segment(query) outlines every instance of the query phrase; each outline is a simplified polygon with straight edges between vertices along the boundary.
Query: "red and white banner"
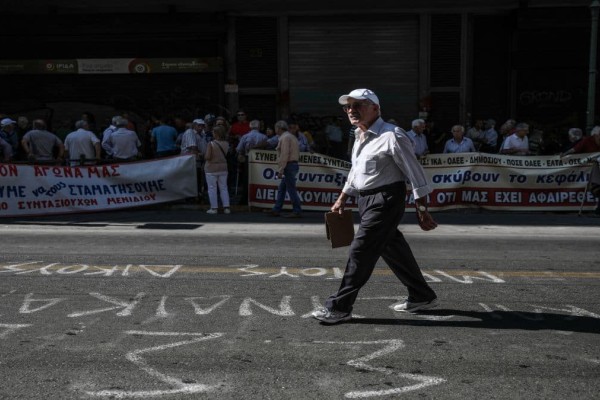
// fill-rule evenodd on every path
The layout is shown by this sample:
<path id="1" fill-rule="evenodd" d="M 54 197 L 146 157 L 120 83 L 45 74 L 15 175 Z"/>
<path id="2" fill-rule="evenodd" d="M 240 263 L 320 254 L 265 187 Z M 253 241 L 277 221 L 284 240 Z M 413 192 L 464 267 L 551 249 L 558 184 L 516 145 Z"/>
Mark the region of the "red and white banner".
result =
<path id="1" fill-rule="evenodd" d="M 197 196 L 196 171 L 195 157 L 189 156 L 178 156 L 149 161 L 91 166 L 57 166 L 35 165 L 0 164 L 0 217 L 58 214 L 110 210 L 155 204 Z"/>
<path id="2" fill-rule="evenodd" d="M 598 164 L 580 162 L 590 154 L 578 154 L 561 160 L 558 156 L 514 156 L 480 153 L 464 153 L 460 154 L 434 154 L 420 160 L 434 190 L 428 198 L 431 210 L 442 210 L 460 208 L 481 208 L 493 210 L 576 211 L 583 205 L 585 210 L 593 209 L 596 203 L 592 194 L 585 190 L 593 169 L 598 169 Z M 319 154 L 301 153 L 299 163 L 300 169 L 297 186 L 304 210 L 328 210 L 337 198 L 347 177 L 351 163 Z M 249 205 L 259 207 L 272 207 L 275 201 L 279 181 L 275 179 L 276 165 L 276 153 L 272 151 L 253 151 L 249 154 Z M 356 207 L 356 199 L 350 198 L 348 208 Z M 412 194 L 408 193 L 406 201 L 408 205 L 413 203 Z M 291 208 L 290 203 L 286 200 L 286 207 Z"/>

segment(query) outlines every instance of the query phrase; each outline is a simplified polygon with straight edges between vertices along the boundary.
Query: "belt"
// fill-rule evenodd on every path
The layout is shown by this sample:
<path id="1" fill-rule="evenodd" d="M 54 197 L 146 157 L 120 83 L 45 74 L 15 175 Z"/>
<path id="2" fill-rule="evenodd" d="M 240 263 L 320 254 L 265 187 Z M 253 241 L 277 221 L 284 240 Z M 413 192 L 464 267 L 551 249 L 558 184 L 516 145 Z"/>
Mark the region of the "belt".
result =
<path id="1" fill-rule="evenodd" d="M 359 195 L 362 196 L 367 196 L 376 194 L 382 192 L 394 192 L 399 190 L 405 186 L 405 182 L 403 181 L 400 181 L 390 184 L 378 187 L 371 189 L 362 190 L 358 190 Z"/>

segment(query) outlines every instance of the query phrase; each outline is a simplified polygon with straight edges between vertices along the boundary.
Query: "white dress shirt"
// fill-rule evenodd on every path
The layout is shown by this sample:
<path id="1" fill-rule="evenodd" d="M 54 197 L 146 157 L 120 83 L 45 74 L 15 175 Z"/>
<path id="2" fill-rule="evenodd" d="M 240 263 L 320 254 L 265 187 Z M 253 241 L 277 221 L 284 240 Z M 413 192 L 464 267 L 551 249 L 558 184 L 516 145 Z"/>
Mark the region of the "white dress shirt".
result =
<path id="1" fill-rule="evenodd" d="M 502 149 L 506 150 L 509 149 L 515 149 L 519 150 L 513 155 L 527 155 L 529 151 L 529 146 L 528 137 L 521 138 L 514 133 L 507 137 L 504 142 Z"/>
<path id="2" fill-rule="evenodd" d="M 415 156 L 413 143 L 407 135 L 405 131 L 394 125 L 385 122 L 379 117 L 364 134 L 365 138 L 363 142 L 355 140 L 352 152 L 352 165 L 342 192 L 352 196 L 357 195 L 357 191 L 373 189 L 401 181 L 409 180 L 412 186 L 413 193 L 415 198 L 421 198 L 432 192 L 422 167 Z M 363 133 L 359 127 L 355 132 L 355 137 L 360 138 Z"/>

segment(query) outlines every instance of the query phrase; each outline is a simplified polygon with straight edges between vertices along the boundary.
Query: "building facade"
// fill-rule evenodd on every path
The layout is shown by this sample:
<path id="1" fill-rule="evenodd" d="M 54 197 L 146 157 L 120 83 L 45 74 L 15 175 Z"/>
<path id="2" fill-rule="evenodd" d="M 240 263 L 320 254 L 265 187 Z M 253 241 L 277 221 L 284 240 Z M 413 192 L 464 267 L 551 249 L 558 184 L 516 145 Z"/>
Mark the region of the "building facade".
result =
<path id="1" fill-rule="evenodd" d="M 353 0 L 337 7 L 312 0 L 303 2 L 263 0 L 248 4 L 233 0 L 206 5 L 179 0 L 166 5 L 153 1 L 128 3 L 56 0 L 52 5 L 35 0 L 13 4 L 4 16 L 0 60 L 1 97 L 0 112 L 11 116 L 44 116 L 56 129 L 77 119 L 82 111 L 96 114 L 99 128 L 116 112 L 125 111 L 139 120 L 140 125 L 157 115 L 171 114 L 190 119 L 210 113 L 232 117 L 239 108 L 269 123 L 296 114 L 315 130 L 331 118 L 343 116 L 337 102 L 339 95 L 358 87 L 370 87 L 381 97 L 383 118 L 396 120 L 400 126 L 409 129 L 411 120 L 425 116 L 434 131 L 444 133 L 457 123 L 470 125 L 477 119 L 493 118 L 499 125 L 508 118 L 526 121 L 552 139 L 561 140 L 569 127 L 585 128 L 591 31 L 590 0 L 517 1 L 499 0 L 494 2 L 433 0 L 420 2 L 418 8 L 405 1 L 382 1 L 370 8 Z"/>

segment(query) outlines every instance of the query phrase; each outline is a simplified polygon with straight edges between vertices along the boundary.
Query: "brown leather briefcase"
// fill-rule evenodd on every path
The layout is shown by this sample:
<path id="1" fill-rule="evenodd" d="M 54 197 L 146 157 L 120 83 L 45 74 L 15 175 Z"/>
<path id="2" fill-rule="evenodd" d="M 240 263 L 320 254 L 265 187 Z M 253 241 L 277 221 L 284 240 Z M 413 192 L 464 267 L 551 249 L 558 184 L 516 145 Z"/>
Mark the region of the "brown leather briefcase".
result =
<path id="1" fill-rule="evenodd" d="M 325 222 L 327 239 L 331 241 L 332 248 L 347 246 L 351 243 L 354 237 L 354 225 L 351 210 L 344 210 L 342 214 L 335 212 L 329 212 L 325 213 Z"/>

